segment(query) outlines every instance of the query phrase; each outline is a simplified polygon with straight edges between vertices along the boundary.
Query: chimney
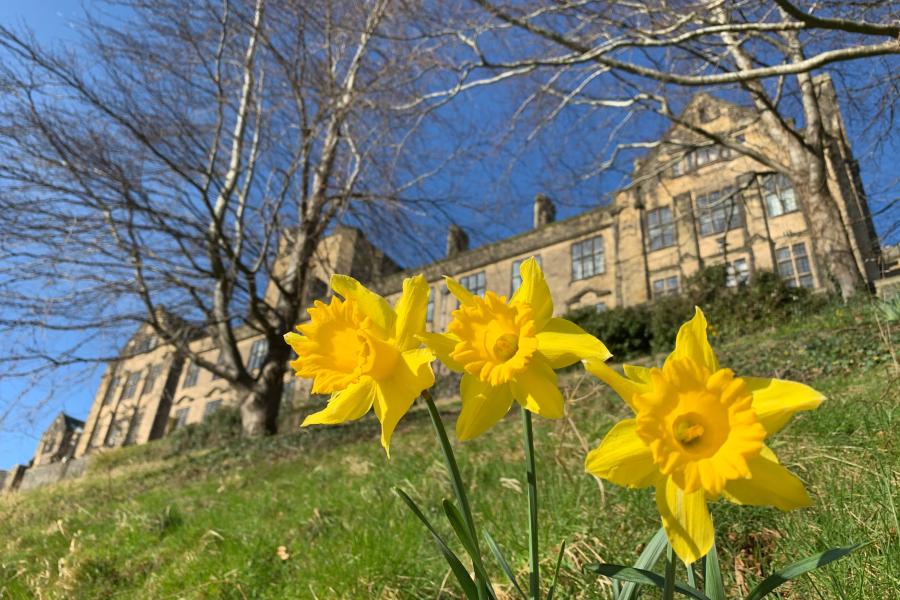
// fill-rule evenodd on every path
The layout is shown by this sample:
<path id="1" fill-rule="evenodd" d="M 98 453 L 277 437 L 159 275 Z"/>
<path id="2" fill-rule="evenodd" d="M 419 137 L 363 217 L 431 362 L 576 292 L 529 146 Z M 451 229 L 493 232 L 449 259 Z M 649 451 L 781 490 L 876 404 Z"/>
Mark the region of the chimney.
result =
<path id="1" fill-rule="evenodd" d="M 469 238 L 463 229 L 455 224 L 451 224 L 448 230 L 446 253 L 448 258 L 468 250 Z"/>
<path id="2" fill-rule="evenodd" d="M 554 204 L 550 198 L 543 194 L 537 194 L 534 201 L 533 212 L 533 224 L 534 228 L 538 228 L 555 221 L 556 211 Z"/>

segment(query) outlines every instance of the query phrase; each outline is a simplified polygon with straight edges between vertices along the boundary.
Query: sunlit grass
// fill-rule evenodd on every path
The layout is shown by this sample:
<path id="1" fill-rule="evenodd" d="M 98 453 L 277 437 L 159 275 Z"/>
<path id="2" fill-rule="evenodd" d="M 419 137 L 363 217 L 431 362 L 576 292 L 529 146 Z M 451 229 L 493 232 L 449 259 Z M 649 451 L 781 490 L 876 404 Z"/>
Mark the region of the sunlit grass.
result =
<path id="1" fill-rule="evenodd" d="M 378 423 L 371 417 L 354 426 L 322 429 L 174 455 L 166 441 L 111 454 L 86 479 L 0 499 L 0 598 L 454 598 L 458 593 L 434 544 L 390 489 L 396 484 L 408 492 L 440 527 L 440 500 L 452 493 L 426 415 L 420 410 L 405 419 L 394 438 L 390 462 L 378 443 Z M 900 460 L 900 386 L 870 321 L 859 310 L 823 316 L 747 337 L 715 341 L 724 363 L 742 374 L 787 376 L 810 383 L 829 396 L 819 411 L 799 415 L 772 442 L 777 455 L 807 484 L 816 505 L 794 513 L 716 503 L 712 509 L 730 597 L 782 564 L 831 546 L 870 541 L 867 548 L 784 588 L 783 598 L 892 598 L 900 586 L 897 483 Z M 630 491 L 598 482 L 583 472 L 583 456 L 627 410 L 619 400 L 576 369 L 563 377 L 569 392 L 569 419 L 553 422 L 536 419 L 543 555 L 548 569 L 563 538 L 567 543 L 561 598 L 608 598 L 609 583 L 581 569 L 598 560 L 630 564 L 658 525 L 651 490 Z M 456 447 L 479 525 L 489 529 L 516 568 L 525 573 L 527 504 L 523 478 L 520 421 L 513 413 L 488 434 Z M 454 403 L 444 403 L 448 428 L 452 428 Z M 494 564 L 498 591 L 510 591 Z M 278 546 L 286 547 L 287 559 L 278 556 Z"/>

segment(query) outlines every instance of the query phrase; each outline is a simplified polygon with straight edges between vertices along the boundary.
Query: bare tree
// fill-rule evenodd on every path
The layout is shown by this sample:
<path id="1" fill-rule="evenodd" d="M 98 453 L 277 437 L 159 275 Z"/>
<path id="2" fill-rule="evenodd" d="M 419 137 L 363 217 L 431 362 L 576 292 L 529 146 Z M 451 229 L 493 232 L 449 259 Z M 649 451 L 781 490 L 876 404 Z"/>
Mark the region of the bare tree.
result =
<path id="1" fill-rule="evenodd" d="M 407 207 L 423 202 L 420 183 L 441 164 L 406 151 L 435 104 L 415 102 L 431 77 L 447 77 L 439 60 L 443 38 L 422 32 L 415 23 L 415 6 L 389 0 L 305 2 L 301 0 L 113 0 L 108 13 L 87 15 L 80 52 L 47 49 L 27 35 L 0 26 L 0 211 L 4 216 L 0 231 L 0 330 L 10 343 L 10 354 L 1 358 L 5 377 L 24 377 L 57 366 L 109 360 L 116 354 L 96 352 L 96 339 L 113 331 L 124 341 L 139 323 L 149 322 L 160 338 L 199 366 L 227 380 L 240 396 L 244 432 L 251 435 L 274 431 L 289 350 L 280 337 L 300 320 L 315 250 L 334 222 L 351 214 L 358 220 L 376 212 L 403 219 Z M 268 339 L 268 350 L 258 371 L 249 372 L 238 353 L 237 340 L 247 329 Z M 191 330 L 198 325 L 209 334 L 222 354 L 218 363 L 190 350 Z M 54 343 L 35 338 L 49 330 Z"/>
<path id="2" fill-rule="evenodd" d="M 462 62 L 469 76 L 454 88 L 432 92 L 431 97 L 464 89 L 524 78 L 532 82 L 516 115 L 530 114 L 533 133 L 545 127 L 567 109 L 589 113 L 595 125 L 591 132 L 610 131 L 609 155 L 596 161 L 590 176 L 610 168 L 629 150 L 654 147 L 656 140 L 629 139 L 622 129 L 639 114 L 650 112 L 680 126 L 693 137 L 692 147 L 715 144 L 758 160 L 762 172 L 784 173 L 803 197 L 818 208 L 810 221 L 817 253 L 826 257 L 827 285 L 848 298 L 863 282 L 846 228 L 832 227 L 843 219 L 827 174 L 840 141 L 823 105 L 830 101 L 817 90 L 811 72 L 826 65 L 839 74 L 854 69 L 848 92 L 860 105 L 879 92 L 884 99 L 880 107 L 869 106 L 868 114 L 878 111 L 887 137 L 894 126 L 892 115 L 896 107 L 900 26 L 896 2 L 812 2 L 721 0 L 622 2 L 588 1 L 505 3 L 492 0 L 474 0 L 482 10 L 466 14 L 465 36 L 469 53 Z M 678 105 L 683 104 L 685 93 L 713 89 L 751 105 L 769 138 L 784 151 L 782 155 L 737 142 L 737 131 L 724 134 L 679 119 Z"/>

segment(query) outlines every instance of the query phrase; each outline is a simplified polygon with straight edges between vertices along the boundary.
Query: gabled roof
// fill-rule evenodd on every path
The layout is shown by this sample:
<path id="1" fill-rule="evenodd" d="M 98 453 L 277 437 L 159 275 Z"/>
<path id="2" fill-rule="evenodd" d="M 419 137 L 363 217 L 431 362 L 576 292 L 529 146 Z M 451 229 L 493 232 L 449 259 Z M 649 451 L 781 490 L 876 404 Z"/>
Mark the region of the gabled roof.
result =
<path id="1" fill-rule="evenodd" d="M 723 113 L 727 113 L 734 124 L 735 130 L 745 127 L 756 115 L 755 111 L 751 108 L 733 103 L 701 91 L 693 96 L 677 117 L 678 121 L 702 127 L 704 122 L 702 111 L 711 110 L 716 118 Z M 682 146 L 688 147 L 692 145 L 706 145 L 711 142 L 706 136 L 695 132 L 676 122 L 671 125 L 659 139 L 659 144 L 652 150 L 635 162 L 635 167 L 632 173 L 632 182 L 636 181 L 642 177 L 655 174 L 658 169 L 657 160 L 661 153 L 666 154 L 671 153 L 673 147 Z"/>
<path id="2" fill-rule="evenodd" d="M 73 431 L 80 428 L 83 429 L 85 422 L 69 415 L 63 412 L 60 412 L 60 416 L 64 419 L 63 420 L 66 430 Z"/>

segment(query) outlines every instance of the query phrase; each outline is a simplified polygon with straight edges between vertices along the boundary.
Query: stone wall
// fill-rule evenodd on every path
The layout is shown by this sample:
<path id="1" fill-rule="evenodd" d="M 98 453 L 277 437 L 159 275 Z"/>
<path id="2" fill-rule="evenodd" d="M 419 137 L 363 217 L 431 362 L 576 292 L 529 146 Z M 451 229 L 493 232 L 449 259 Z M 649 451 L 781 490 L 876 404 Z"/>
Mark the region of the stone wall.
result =
<path id="1" fill-rule="evenodd" d="M 79 477 L 84 474 L 91 460 L 91 456 L 85 456 L 77 459 L 31 467 L 25 471 L 17 488 L 20 492 L 38 488 L 64 480 Z"/>
<path id="2" fill-rule="evenodd" d="M 18 488 L 17 487 L 28 467 L 21 465 L 16 465 L 7 471 L 0 488 L 0 492 L 11 492 Z"/>

